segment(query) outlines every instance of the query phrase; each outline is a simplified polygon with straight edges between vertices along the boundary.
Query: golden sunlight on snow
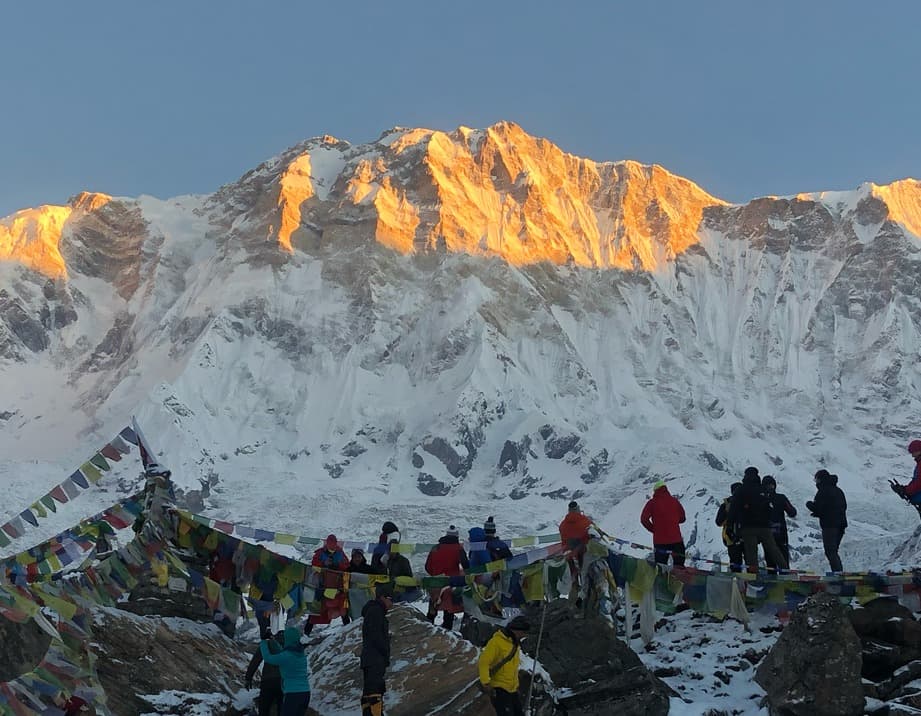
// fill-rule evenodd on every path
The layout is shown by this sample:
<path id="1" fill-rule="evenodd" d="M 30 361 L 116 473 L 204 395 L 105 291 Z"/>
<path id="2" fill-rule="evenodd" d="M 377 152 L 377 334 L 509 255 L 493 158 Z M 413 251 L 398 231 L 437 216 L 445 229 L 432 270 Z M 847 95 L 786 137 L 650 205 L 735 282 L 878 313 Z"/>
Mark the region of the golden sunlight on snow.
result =
<path id="1" fill-rule="evenodd" d="M 59 251 L 59 243 L 65 223 L 74 210 L 69 206 L 46 206 L 22 210 L 0 220 L 0 261 L 10 260 L 18 262 L 50 278 L 66 278 L 67 272 L 65 262 Z"/>
<path id="2" fill-rule="evenodd" d="M 278 232 L 278 242 L 281 247 L 288 252 L 292 252 L 291 237 L 292 233 L 300 227 L 301 217 L 301 203 L 315 195 L 311 174 L 311 160 L 309 154 L 302 154 L 289 164 L 287 168 L 280 178 L 280 189 L 278 201 L 278 206 L 281 214 Z"/>
<path id="3" fill-rule="evenodd" d="M 921 240 L 921 181 L 914 179 L 903 179 L 884 186 L 873 185 L 872 190 L 873 195 L 885 202 L 889 210 L 889 219 L 901 225 Z"/>
<path id="4" fill-rule="evenodd" d="M 687 180 L 658 167 L 631 162 L 599 163 L 567 154 L 547 140 L 530 136 L 513 123 L 501 122 L 483 131 L 462 127 L 451 133 L 422 129 L 398 130 L 345 170 L 345 189 L 340 206 L 373 207 L 374 235 L 379 242 L 401 253 L 442 248 L 447 251 L 499 256 L 516 265 L 548 261 L 558 264 L 571 262 L 581 266 L 655 270 L 698 241 L 697 231 L 705 207 L 725 204 Z M 291 174 L 310 174 L 308 153 L 294 161 L 286 172 L 279 203 L 286 210 L 278 242 L 290 252 L 290 235 L 302 219 L 302 201 L 313 191 L 308 182 L 289 187 Z"/>

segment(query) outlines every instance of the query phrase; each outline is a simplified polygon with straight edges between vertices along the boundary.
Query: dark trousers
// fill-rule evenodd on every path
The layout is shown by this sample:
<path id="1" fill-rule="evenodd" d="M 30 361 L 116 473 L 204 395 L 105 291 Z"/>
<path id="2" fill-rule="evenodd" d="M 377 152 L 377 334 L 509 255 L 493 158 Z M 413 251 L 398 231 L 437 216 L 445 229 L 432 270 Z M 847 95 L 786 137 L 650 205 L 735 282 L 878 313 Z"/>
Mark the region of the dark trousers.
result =
<path id="1" fill-rule="evenodd" d="M 774 533 L 775 542 L 780 552 L 783 556 L 786 562 L 788 569 L 790 564 L 790 556 L 788 539 L 787 535 Z M 773 569 L 779 567 L 773 561 L 766 557 L 766 562 L 769 569 Z"/>
<path id="2" fill-rule="evenodd" d="M 285 694 L 281 712 L 281 716 L 305 716 L 310 700 L 311 692 L 295 692 Z"/>
<path id="3" fill-rule="evenodd" d="M 759 544 L 763 547 L 766 559 L 770 563 L 777 565 L 784 569 L 789 568 L 774 539 L 774 536 L 770 527 L 743 527 L 738 531 L 744 545 L 745 561 L 750 572 L 758 572 L 758 548 Z"/>
<path id="4" fill-rule="evenodd" d="M 260 688 L 259 701 L 258 716 L 277 716 L 281 711 L 283 700 L 283 695 L 280 682 L 273 684 L 262 684 Z"/>
<path id="5" fill-rule="evenodd" d="M 380 667 L 372 666 L 372 667 L 362 667 L 363 681 L 363 687 L 362 691 L 363 695 L 374 694 L 381 694 L 385 693 L 385 667 L 381 666 Z"/>
<path id="6" fill-rule="evenodd" d="M 492 704 L 495 710 L 496 716 L 525 716 L 518 692 L 512 693 L 496 687 L 492 700 Z"/>
<path id="7" fill-rule="evenodd" d="M 822 537 L 825 554 L 828 560 L 831 571 L 838 572 L 843 572 L 843 567 L 838 552 L 839 547 L 844 534 L 844 528 L 822 528 Z"/>
<path id="8" fill-rule="evenodd" d="M 744 548 L 742 543 L 736 543 L 727 546 L 730 563 L 730 570 L 733 572 L 741 572 L 744 562 Z"/>
<path id="9" fill-rule="evenodd" d="M 670 555 L 672 557 L 674 566 L 685 566 L 686 548 L 683 542 L 654 545 L 655 557 L 655 563 L 667 564 Z"/>

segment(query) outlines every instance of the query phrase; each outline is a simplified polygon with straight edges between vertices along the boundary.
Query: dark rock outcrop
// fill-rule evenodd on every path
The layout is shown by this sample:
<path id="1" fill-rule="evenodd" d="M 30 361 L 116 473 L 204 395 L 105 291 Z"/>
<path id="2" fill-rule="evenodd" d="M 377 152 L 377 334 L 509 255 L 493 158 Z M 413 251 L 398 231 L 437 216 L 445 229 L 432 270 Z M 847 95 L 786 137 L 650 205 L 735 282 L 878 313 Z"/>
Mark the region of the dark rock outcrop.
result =
<path id="1" fill-rule="evenodd" d="M 565 696 L 557 696 L 557 705 L 568 716 L 600 716 L 614 713 L 626 716 L 668 714 L 671 691 L 667 685 L 651 673 L 627 644 L 617 638 L 608 622 L 599 618 L 579 618 L 567 600 L 557 600 L 546 605 L 538 660 L 551 679 L 554 689 L 564 689 Z M 537 644 L 538 631 L 543 617 L 539 609 L 530 615 L 533 633 L 523 643 L 523 650 L 533 657 Z"/>
<path id="2" fill-rule="evenodd" d="M 0 651 L 0 682 L 12 680 L 32 670 L 41 662 L 51 643 L 51 637 L 32 620 L 22 623 L 13 622 L 0 615 L 0 643 L 2 647 Z"/>
<path id="3" fill-rule="evenodd" d="M 812 596 L 797 607 L 789 624 L 756 671 L 755 681 L 765 689 L 770 706 L 781 713 L 796 716 L 845 716 L 863 714 L 864 693 L 861 681 L 861 648 L 860 641 L 849 619 L 849 608 L 842 605 L 836 598 L 824 592 Z"/>
<path id="4" fill-rule="evenodd" d="M 853 610 L 850 614 L 851 622 L 862 643 L 863 659 L 862 676 L 867 679 L 878 681 L 891 677 L 896 670 L 914 660 L 921 659 L 921 624 L 914 617 L 911 611 L 897 602 L 895 598 L 878 598 L 867 603 L 861 608 Z"/>

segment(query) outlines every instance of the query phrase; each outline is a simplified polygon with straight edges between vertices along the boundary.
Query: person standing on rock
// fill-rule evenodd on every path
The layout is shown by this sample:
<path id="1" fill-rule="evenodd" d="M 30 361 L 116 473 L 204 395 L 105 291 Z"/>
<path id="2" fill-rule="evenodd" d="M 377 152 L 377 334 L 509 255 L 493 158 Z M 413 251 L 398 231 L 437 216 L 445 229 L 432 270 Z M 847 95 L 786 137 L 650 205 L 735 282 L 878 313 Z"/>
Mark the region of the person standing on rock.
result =
<path id="1" fill-rule="evenodd" d="M 456 526 L 450 525 L 444 535 L 430 552 L 425 563 L 425 571 L 432 576 L 456 577 L 463 574 L 465 569 L 469 569 L 469 559 L 459 540 L 459 531 Z M 433 624 L 438 611 L 442 611 L 443 615 L 442 627 L 447 630 L 453 629 L 454 614 L 463 610 L 462 604 L 455 600 L 452 586 L 446 586 L 429 589 L 430 599 L 426 618 Z"/>
<path id="2" fill-rule="evenodd" d="M 368 601 L 362 610 L 362 647 L 360 657 L 360 665 L 363 677 L 363 686 L 361 700 L 361 716 L 383 716 L 383 696 L 386 690 L 385 683 L 385 672 L 390 663 L 390 642 L 389 623 L 386 614 L 393 604 L 393 589 L 389 583 L 378 583 L 375 588 L 375 599 Z"/>
<path id="3" fill-rule="evenodd" d="M 483 649 L 478 660 L 478 670 L 480 686 L 490 699 L 497 716 L 525 716 L 518 692 L 519 684 L 520 644 L 530 630 L 530 623 L 526 617 L 520 615 L 515 617 L 504 627 L 495 632 Z"/>
<path id="4" fill-rule="evenodd" d="M 757 468 L 751 466 L 745 469 L 742 485 L 732 498 L 730 504 L 729 517 L 730 523 L 739 525 L 739 535 L 742 539 L 746 564 L 749 572 L 758 573 L 758 545 L 762 545 L 767 562 L 786 570 L 788 566 L 774 539 L 770 526 L 771 503 L 761 484 L 760 476 Z"/>
<path id="5" fill-rule="evenodd" d="M 669 491 L 664 481 L 660 480 L 655 483 L 652 498 L 648 500 L 641 513 L 641 524 L 652 534 L 656 563 L 667 564 L 671 554 L 674 566 L 683 567 L 685 563 L 686 548 L 679 525 L 686 520 L 685 512 L 681 504 Z"/>
<path id="6" fill-rule="evenodd" d="M 570 597 L 581 594 L 581 573 L 587 546 L 590 538 L 589 531 L 593 524 L 591 518 L 583 514 L 578 503 L 574 500 L 568 504 L 568 512 L 559 525 L 559 532 L 563 545 L 569 552 L 568 560 L 572 582 Z M 582 596 L 578 596 L 576 600 L 576 606 L 581 607 Z"/>
<path id="7" fill-rule="evenodd" d="M 260 645 L 262 659 L 267 664 L 278 666 L 281 674 L 283 698 L 280 716 L 304 716 L 309 705 L 311 693 L 309 681 L 310 672 L 305 645 L 301 643 L 299 630 L 294 627 L 287 627 L 283 634 L 283 648 L 277 653 L 273 653 L 270 640 L 263 640 Z"/>
<path id="8" fill-rule="evenodd" d="M 820 469 L 815 474 L 815 482 L 817 490 L 814 500 L 807 502 L 806 506 L 810 511 L 812 515 L 819 518 L 825 554 L 832 572 L 842 572 L 843 568 L 838 550 L 848 523 L 846 518 L 847 504 L 843 491 L 837 486 L 838 476 L 830 473 L 824 469 Z"/>
<path id="9" fill-rule="evenodd" d="M 776 544 L 784 556 L 788 566 L 791 564 L 789 548 L 789 541 L 786 517 L 796 517 L 797 511 L 785 494 L 776 493 L 776 480 L 772 475 L 762 477 L 762 485 L 771 502 L 771 512 L 770 525 Z M 779 566 L 768 561 L 768 568 L 775 568 Z"/>
<path id="10" fill-rule="evenodd" d="M 399 543 L 401 538 L 399 530 L 396 524 L 391 521 L 384 521 L 382 527 L 378 542 L 374 547 L 372 552 L 371 565 L 375 572 L 381 574 L 387 573 L 386 565 L 387 561 L 384 557 L 390 553 L 390 544 L 394 542 Z"/>
<path id="11" fill-rule="evenodd" d="M 283 696 L 281 674 L 278 666 L 263 662 L 261 644 L 255 651 L 246 671 L 244 685 L 247 690 L 251 689 L 254 676 L 261 663 L 262 669 L 260 680 L 258 702 L 258 716 L 269 716 L 280 711 L 283 701 Z M 274 654 L 280 653 L 283 648 L 283 632 L 277 632 L 273 639 L 270 631 L 266 630 L 262 635 L 262 640 L 266 642 L 270 651 Z"/>
<path id="12" fill-rule="evenodd" d="M 739 481 L 731 484 L 731 497 L 725 498 L 718 509 L 715 521 L 717 526 L 722 527 L 722 540 L 727 549 L 730 562 L 730 572 L 741 572 L 744 561 L 744 548 L 738 533 L 738 526 L 729 521 L 729 511 L 732 497 L 743 486 Z"/>
<path id="13" fill-rule="evenodd" d="M 312 567 L 320 568 L 319 581 L 316 591 L 316 599 L 320 604 L 320 613 L 310 615 L 304 629 L 304 633 L 309 635 L 315 624 L 329 624 L 333 618 L 342 617 L 342 624 L 349 624 L 351 620 L 349 615 L 347 594 L 348 586 L 347 573 L 351 563 L 339 546 L 337 537 L 331 533 L 326 539 L 323 547 L 315 551 L 312 560 Z"/>

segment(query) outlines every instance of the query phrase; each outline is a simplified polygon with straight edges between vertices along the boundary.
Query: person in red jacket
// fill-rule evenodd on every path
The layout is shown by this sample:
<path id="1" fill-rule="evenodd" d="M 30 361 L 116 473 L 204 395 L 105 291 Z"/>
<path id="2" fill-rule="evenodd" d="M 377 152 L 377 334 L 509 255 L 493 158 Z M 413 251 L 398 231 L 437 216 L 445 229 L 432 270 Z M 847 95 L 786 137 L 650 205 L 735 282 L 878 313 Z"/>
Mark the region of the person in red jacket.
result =
<path id="1" fill-rule="evenodd" d="M 431 550 L 426 560 L 425 567 L 427 573 L 432 576 L 460 576 L 469 566 L 468 557 L 459 540 L 459 531 L 456 526 L 450 525 L 444 536 L 439 539 L 439 543 Z M 429 590 L 430 599 L 427 614 L 428 621 L 433 624 L 438 610 L 443 612 L 442 627 L 449 631 L 453 628 L 454 614 L 463 610 L 461 601 L 454 598 L 452 586 L 433 588 Z"/>
<path id="2" fill-rule="evenodd" d="M 916 463 L 912 478 L 908 484 L 904 486 L 904 494 L 910 503 L 917 504 L 921 503 L 921 440 L 912 440 L 907 449 L 914 459 Z"/>
<path id="3" fill-rule="evenodd" d="M 350 562 L 339 545 L 338 538 L 333 534 L 329 534 L 323 546 L 315 551 L 311 563 L 313 567 L 321 568 L 319 572 L 315 594 L 315 599 L 320 605 L 320 614 L 311 614 L 304 628 L 304 633 L 310 635 L 315 624 L 329 624 L 333 618 L 341 617 L 344 625 L 349 624 L 351 620 L 347 596 L 348 590 L 348 574 Z"/>
<path id="4" fill-rule="evenodd" d="M 685 512 L 679 501 L 671 495 L 664 482 L 660 480 L 655 484 L 652 498 L 646 504 L 641 515 L 641 523 L 653 536 L 653 543 L 655 550 L 655 562 L 666 565 L 671 553 L 674 566 L 684 566 L 686 549 L 679 525 L 686 520 Z"/>

